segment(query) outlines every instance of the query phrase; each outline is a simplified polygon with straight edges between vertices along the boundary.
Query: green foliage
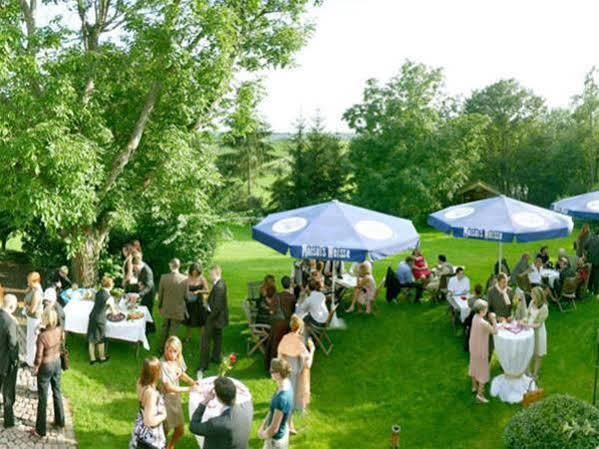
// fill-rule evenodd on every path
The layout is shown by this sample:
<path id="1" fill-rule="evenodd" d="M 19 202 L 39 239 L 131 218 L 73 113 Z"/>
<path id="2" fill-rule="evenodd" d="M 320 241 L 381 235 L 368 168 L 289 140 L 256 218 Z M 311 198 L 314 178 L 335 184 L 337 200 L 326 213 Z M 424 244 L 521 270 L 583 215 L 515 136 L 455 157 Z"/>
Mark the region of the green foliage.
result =
<path id="1" fill-rule="evenodd" d="M 441 70 L 407 61 L 402 67 L 400 73 L 382 87 L 376 80 L 369 80 L 363 94 L 363 102 L 353 106 L 345 112 L 344 118 L 357 135 L 350 143 L 350 157 L 356 169 L 354 176 L 356 185 L 355 201 L 363 206 L 418 220 L 423 219 L 428 212 L 444 205 L 471 177 L 473 170 L 480 158 L 484 146 L 483 131 L 487 123 L 486 117 L 476 114 L 462 116 L 455 113 L 455 104 L 443 93 L 443 76 Z"/>
<path id="2" fill-rule="evenodd" d="M 504 432 L 504 440 L 506 449 L 587 449 L 599 447 L 599 410 L 591 405 L 568 395 L 553 395 L 516 414 L 508 423 Z"/>
<path id="3" fill-rule="evenodd" d="M 278 210 L 291 209 L 335 199 L 346 200 L 351 190 L 351 174 L 353 170 L 347 156 L 347 152 L 339 138 L 326 132 L 321 118 L 317 117 L 307 133 L 305 124 L 301 119 L 298 125 L 297 131 L 290 144 L 290 151 L 291 161 L 288 173 L 276 180 L 271 187 L 272 199 L 271 208 Z"/>
<path id="4" fill-rule="evenodd" d="M 50 238 L 62 238 L 77 263 L 85 265 L 74 271 L 79 275 L 95 274 L 99 255 L 111 227 L 123 223 L 132 228 L 138 221 L 157 217 L 165 222 L 174 218 L 174 225 L 162 225 L 162 243 L 176 241 L 192 226 L 180 223 L 202 223 L 203 237 L 213 226 L 219 203 L 214 195 L 221 180 L 214 170 L 213 151 L 203 138 L 219 118 L 220 105 L 233 78 L 241 69 L 251 72 L 290 64 L 294 53 L 304 44 L 313 27 L 304 17 L 309 5 L 321 3 L 308 0 L 223 0 L 148 1 L 143 0 L 60 2 L 71 7 L 80 23 L 73 29 L 71 20 L 55 14 L 48 2 L 25 1 L 2 2 L 0 9 L 0 124 L 0 196 L 11 198 L 9 211 L 19 229 L 39 222 Z M 36 25 L 35 17 L 44 14 L 51 24 L 42 28 Z"/>

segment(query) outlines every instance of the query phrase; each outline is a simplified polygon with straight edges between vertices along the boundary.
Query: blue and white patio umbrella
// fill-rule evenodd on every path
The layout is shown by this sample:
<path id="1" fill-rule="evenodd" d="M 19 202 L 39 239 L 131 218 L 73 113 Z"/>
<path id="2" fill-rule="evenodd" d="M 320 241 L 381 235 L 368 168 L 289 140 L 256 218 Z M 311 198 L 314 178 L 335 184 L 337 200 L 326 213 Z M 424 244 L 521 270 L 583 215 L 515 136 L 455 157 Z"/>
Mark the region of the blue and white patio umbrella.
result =
<path id="1" fill-rule="evenodd" d="M 527 242 L 565 237 L 570 234 L 573 228 L 572 217 L 520 201 L 502 195 L 499 196 L 454 206 L 430 214 L 427 220 L 428 224 L 446 233 L 450 233 L 455 237 L 494 241 L 499 242 L 499 267 L 501 267 L 502 247 L 502 242 Z"/>
<path id="2" fill-rule="evenodd" d="M 252 238 L 284 254 L 290 253 L 294 258 L 327 259 L 362 262 L 369 253 L 373 261 L 418 246 L 419 236 L 411 221 L 332 200 L 328 202 L 269 215 L 252 228 Z"/>
<path id="3" fill-rule="evenodd" d="M 563 199 L 553 203 L 550 207 L 555 211 L 572 216 L 572 217 L 587 220 L 599 220 L 599 191 L 595 191 Z"/>

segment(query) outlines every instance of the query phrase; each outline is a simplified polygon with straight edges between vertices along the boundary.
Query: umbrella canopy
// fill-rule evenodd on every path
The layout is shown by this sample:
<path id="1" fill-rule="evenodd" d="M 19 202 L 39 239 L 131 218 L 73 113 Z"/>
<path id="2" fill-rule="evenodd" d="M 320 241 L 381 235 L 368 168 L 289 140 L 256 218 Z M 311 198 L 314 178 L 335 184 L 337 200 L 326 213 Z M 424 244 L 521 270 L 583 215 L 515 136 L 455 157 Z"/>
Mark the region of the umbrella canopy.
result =
<path id="1" fill-rule="evenodd" d="M 590 220 L 599 220 L 599 191 L 596 191 L 563 199 L 552 204 L 551 208 L 556 211 L 576 218 Z"/>
<path id="2" fill-rule="evenodd" d="M 428 224 L 444 232 L 452 234 L 456 237 L 470 238 L 503 242 L 511 242 L 515 240 L 519 242 L 526 242 L 564 237 L 570 234 L 573 228 L 573 222 L 571 217 L 501 195 L 499 196 L 450 207 L 429 215 Z"/>
<path id="3" fill-rule="evenodd" d="M 284 254 L 289 251 L 293 257 L 300 258 L 345 260 L 350 261 L 363 261 L 368 253 L 374 259 L 382 258 L 416 246 L 419 241 L 419 236 L 410 220 L 395 217 L 333 200 L 328 202 L 269 215 L 252 229 L 252 235 L 254 239 Z"/>

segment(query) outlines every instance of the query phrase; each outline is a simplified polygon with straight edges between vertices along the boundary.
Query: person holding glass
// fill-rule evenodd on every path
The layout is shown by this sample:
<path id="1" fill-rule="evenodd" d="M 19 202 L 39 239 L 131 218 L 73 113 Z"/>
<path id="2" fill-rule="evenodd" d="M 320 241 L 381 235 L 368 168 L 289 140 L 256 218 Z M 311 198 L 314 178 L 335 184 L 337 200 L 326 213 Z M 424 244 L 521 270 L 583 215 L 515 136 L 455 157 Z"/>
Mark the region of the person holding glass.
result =
<path id="1" fill-rule="evenodd" d="M 488 308 L 487 302 L 483 300 L 477 300 L 474 305 L 475 316 L 473 317 L 469 343 L 470 360 L 469 369 L 469 375 L 472 381 L 472 392 L 476 394 L 476 400 L 480 403 L 486 403 L 490 402 L 484 397 L 484 386 L 488 382 L 490 377 L 489 360 L 489 335 L 497 333 L 497 322 L 494 314 L 490 312 L 489 317 L 490 323 L 484 318 L 487 314 Z"/>

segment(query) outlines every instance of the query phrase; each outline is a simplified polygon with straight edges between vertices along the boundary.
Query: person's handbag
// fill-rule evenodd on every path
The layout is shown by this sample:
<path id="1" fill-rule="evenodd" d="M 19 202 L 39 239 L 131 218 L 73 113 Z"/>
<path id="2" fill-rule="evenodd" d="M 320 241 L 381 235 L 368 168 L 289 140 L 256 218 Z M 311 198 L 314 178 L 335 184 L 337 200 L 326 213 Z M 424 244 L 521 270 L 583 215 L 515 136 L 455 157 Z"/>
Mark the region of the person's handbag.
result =
<path id="1" fill-rule="evenodd" d="M 156 429 L 145 425 L 143 419 L 143 409 L 140 408 L 135 422 L 134 429 L 134 437 L 137 443 L 137 448 L 160 449 L 164 448 L 163 442 L 157 433 Z"/>
<path id="2" fill-rule="evenodd" d="M 60 358 L 61 368 L 64 372 L 65 371 L 69 369 L 69 353 L 68 349 L 64 348 L 65 349 L 62 349 L 60 353 Z"/>
<path id="3" fill-rule="evenodd" d="M 538 401 L 542 400 L 544 397 L 544 389 L 537 386 L 537 390 L 531 391 L 532 384 L 536 381 L 533 377 L 526 391 L 523 396 L 522 403 L 523 407 L 527 407 Z"/>

